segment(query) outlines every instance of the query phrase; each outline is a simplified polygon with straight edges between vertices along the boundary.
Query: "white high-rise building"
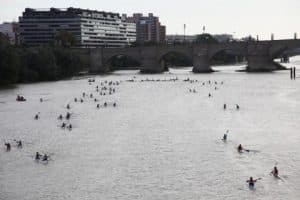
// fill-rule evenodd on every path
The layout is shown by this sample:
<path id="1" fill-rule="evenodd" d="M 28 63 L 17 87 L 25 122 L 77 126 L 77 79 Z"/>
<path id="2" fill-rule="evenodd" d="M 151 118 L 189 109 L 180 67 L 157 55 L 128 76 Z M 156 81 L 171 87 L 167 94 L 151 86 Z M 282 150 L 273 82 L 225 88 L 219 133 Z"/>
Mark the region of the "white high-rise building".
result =
<path id="1" fill-rule="evenodd" d="M 118 13 L 104 12 L 73 8 L 61 9 L 51 8 L 47 10 L 35 9 L 26 8 L 19 20 L 20 24 L 20 43 L 26 45 L 36 45 L 47 44 L 54 41 L 58 34 L 62 31 L 67 31 L 73 34 L 76 37 L 78 46 L 89 47 L 120 47 L 127 46 L 136 41 L 136 25 L 133 23 L 128 23 Z"/>

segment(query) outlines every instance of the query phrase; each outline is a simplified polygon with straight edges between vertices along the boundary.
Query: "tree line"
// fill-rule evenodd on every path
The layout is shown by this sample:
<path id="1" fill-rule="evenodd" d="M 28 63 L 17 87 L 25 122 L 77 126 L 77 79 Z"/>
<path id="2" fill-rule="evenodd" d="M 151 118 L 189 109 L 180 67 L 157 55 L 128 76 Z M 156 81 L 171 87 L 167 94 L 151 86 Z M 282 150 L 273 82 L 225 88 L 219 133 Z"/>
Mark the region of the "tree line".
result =
<path id="1" fill-rule="evenodd" d="M 71 43 L 64 39 L 59 42 L 63 45 L 48 45 L 36 47 L 24 47 L 11 45 L 8 38 L 4 35 L 0 33 L 0 85 L 6 85 L 18 83 L 24 83 L 42 81 L 53 81 L 62 79 L 70 77 L 75 75 L 83 69 L 83 63 L 79 56 L 72 52 L 70 48 L 65 48 Z M 68 37 L 64 32 L 60 37 Z M 73 43 L 72 37 L 67 40 L 71 40 Z"/>

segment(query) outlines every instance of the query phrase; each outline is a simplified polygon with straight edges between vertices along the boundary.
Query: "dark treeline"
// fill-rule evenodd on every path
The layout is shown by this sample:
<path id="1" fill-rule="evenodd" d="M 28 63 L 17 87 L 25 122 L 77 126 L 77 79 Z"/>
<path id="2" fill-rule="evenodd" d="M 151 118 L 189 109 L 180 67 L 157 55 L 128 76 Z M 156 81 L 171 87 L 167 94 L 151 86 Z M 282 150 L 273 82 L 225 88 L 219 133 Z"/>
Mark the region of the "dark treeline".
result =
<path id="1" fill-rule="evenodd" d="M 2 35 L 0 38 L 0 85 L 6 85 L 18 83 L 22 83 L 42 81 L 52 81 L 70 77 L 78 73 L 82 68 L 83 64 L 79 56 L 73 53 L 70 48 L 65 48 L 62 46 L 43 46 L 31 48 L 29 47 L 18 47 L 10 45 L 6 38 Z"/>

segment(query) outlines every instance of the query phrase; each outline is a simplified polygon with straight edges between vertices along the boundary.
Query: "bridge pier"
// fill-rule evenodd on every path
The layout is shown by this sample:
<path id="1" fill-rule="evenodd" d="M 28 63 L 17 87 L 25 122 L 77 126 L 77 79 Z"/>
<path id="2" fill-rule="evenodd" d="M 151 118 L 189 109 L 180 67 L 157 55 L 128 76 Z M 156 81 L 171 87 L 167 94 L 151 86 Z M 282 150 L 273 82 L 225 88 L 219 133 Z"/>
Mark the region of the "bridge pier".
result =
<path id="1" fill-rule="evenodd" d="M 159 51 L 158 47 L 148 47 L 141 49 L 140 50 L 140 56 L 141 68 L 140 72 L 143 73 L 161 73 L 165 71 L 164 69 L 164 65 L 163 63 L 159 61 Z"/>
<path id="2" fill-rule="evenodd" d="M 210 66 L 210 62 L 209 57 L 207 51 L 208 51 L 206 47 L 205 49 L 194 49 L 193 58 L 193 70 L 191 70 L 195 73 L 208 73 L 213 72 L 213 71 Z"/>
<path id="3" fill-rule="evenodd" d="M 248 48 L 248 62 L 247 71 L 250 72 L 268 72 L 276 70 L 280 70 L 284 69 L 284 67 L 277 63 L 273 61 L 273 59 L 271 55 L 270 54 L 270 45 L 268 44 L 250 44 Z"/>
<path id="4" fill-rule="evenodd" d="M 147 58 L 149 57 L 142 59 L 141 62 L 141 67 L 140 72 L 143 73 L 161 73 L 165 71 L 164 68 L 164 64 L 159 62 L 157 59 L 153 58 Z"/>
<path id="5" fill-rule="evenodd" d="M 264 72 L 273 71 L 278 69 L 278 64 L 277 64 L 270 58 L 266 55 L 248 55 L 248 62 L 247 71 L 250 72 Z"/>

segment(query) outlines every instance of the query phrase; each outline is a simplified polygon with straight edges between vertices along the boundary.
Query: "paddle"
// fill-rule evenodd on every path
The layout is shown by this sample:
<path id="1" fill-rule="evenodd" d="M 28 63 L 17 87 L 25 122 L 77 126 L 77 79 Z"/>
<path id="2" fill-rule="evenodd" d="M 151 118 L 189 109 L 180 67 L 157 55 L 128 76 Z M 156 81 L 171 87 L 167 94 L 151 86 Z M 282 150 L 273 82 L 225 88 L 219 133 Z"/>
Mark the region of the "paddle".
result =
<path id="1" fill-rule="evenodd" d="M 255 182 L 259 180 L 262 180 L 262 178 L 256 178 L 258 179 L 253 179 L 254 183 Z M 248 183 L 251 181 L 249 180 L 245 181 Z"/>
<path id="2" fill-rule="evenodd" d="M 244 149 L 244 151 L 249 152 L 253 152 L 256 153 L 261 151 L 257 150 Z"/>

